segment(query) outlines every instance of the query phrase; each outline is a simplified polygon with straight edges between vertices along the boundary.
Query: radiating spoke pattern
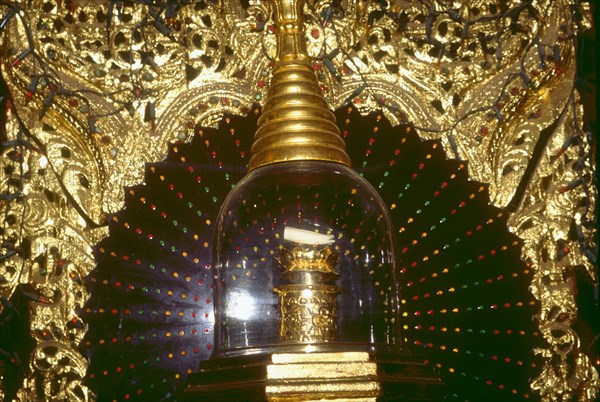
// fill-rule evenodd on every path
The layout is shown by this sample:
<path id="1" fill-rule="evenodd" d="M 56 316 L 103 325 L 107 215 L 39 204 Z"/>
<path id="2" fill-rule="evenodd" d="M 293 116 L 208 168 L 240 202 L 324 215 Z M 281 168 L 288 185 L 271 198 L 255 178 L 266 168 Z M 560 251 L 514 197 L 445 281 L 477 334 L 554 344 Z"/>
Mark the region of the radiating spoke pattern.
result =
<path id="1" fill-rule="evenodd" d="M 529 389 L 529 378 L 537 373 L 533 348 L 542 342 L 532 318 L 538 308 L 528 290 L 532 275 L 527 263 L 520 260 L 520 241 L 507 230 L 505 212 L 490 205 L 486 185 L 469 180 L 466 162 L 447 159 L 438 141 L 421 141 L 410 124 L 394 127 L 379 113 L 363 117 L 351 107 L 336 111 L 337 120 L 355 169 L 379 191 L 393 218 L 399 260 L 397 265 L 401 294 L 400 320 L 406 347 L 439 367 L 440 374 L 448 386 L 448 400 L 480 401 L 536 399 Z M 192 142 L 171 144 L 166 161 L 146 165 L 145 183 L 126 189 L 125 208 L 110 218 L 110 235 L 96 246 L 97 268 L 86 278 L 91 295 L 82 313 L 90 328 L 81 346 L 91 361 L 86 381 L 102 400 L 175 400 L 189 373 L 196 371 L 200 362 L 209 357 L 214 347 L 213 280 L 212 254 L 215 218 L 227 193 L 243 177 L 260 109 L 256 108 L 245 117 L 225 116 L 217 129 L 198 127 Z M 251 241 L 265 242 L 263 237 Z"/>

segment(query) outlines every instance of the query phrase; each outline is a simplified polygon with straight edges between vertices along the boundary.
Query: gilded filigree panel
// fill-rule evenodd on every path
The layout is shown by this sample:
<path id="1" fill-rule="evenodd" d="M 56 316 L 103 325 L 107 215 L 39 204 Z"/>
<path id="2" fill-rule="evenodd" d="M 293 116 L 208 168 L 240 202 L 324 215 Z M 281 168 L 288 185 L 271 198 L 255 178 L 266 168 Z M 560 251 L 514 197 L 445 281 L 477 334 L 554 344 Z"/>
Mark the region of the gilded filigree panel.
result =
<path id="1" fill-rule="evenodd" d="M 76 348 L 86 330 L 76 314 L 88 296 L 82 279 L 95 267 L 91 249 L 105 234 L 105 217 L 123 207 L 123 188 L 143 181 L 143 164 L 164 158 L 169 142 L 191 140 L 196 126 L 214 126 L 225 112 L 245 115 L 254 103 L 261 103 L 269 82 L 276 45 L 270 3 L 254 0 L 209 2 L 31 1 L 2 2 L 2 75 L 8 86 L 1 103 L 8 106 L 0 176 L 3 220 L 0 294 L 8 300 L 20 283 L 34 285 L 31 330 L 37 343 L 29 363 L 31 370 L 18 396 L 23 402 L 44 394 L 49 400 L 89 400 L 94 398 L 80 382 L 87 364 Z M 582 130 L 582 111 L 575 88 L 575 36 L 590 25 L 587 5 L 559 0 L 490 2 L 482 1 L 457 2 L 353 1 L 306 2 L 308 52 L 325 96 L 333 109 L 352 102 L 363 114 L 380 109 L 393 123 L 412 122 L 422 138 L 441 139 L 449 157 L 467 160 L 472 178 L 488 184 L 493 204 L 510 212 L 510 229 L 524 240 L 523 257 L 536 270 L 531 290 L 542 305 L 537 320 L 550 347 L 538 351 L 546 361 L 541 374 L 530 383 L 544 400 L 593 400 L 600 386 L 597 370 L 580 348 L 578 335 L 572 328 L 578 314 L 573 291 L 573 267 L 583 266 L 590 280 L 598 282 L 595 260 L 595 189 L 591 134 Z"/>

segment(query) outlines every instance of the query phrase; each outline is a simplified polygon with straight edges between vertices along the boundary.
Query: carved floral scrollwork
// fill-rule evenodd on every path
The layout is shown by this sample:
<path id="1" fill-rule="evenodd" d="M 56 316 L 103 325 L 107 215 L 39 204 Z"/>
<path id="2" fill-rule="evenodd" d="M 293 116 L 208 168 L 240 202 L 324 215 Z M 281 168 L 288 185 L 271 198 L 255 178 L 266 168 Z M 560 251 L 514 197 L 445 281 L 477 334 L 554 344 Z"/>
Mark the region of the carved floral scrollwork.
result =
<path id="1" fill-rule="evenodd" d="M 591 160 L 581 156 L 589 154 L 589 145 L 586 133 L 576 130 L 575 119 L 580 118 L 582 110 L 580 106 L 569 106 L 560 118 L 561 125 L 548 140 L 548 145 L 530 182 L 524 199 L 512 216 L 509 223 L 513 229 L 525 241 L 523 256 L 538 268 L 531 286 L 532 292 L 541 303 L 541 309 L 538 318 L 541 330 L 549 344 L 549 348 L 537 351 L 545 360 L 542 372 L 531 384 L 532 388 L 540 393 L 544 400 L 555 401 L 572 399 L 585 400 L 600 390 L 600 379 L 589 358 L 580 348 L 580 343 L 577 333 L 571 328 L 579 316 L 575 298 L 575 279 L 573 269 L 579 266 L 584 268 L 590 280 L 597 281 L 597 273 L 587 250 L 596 248 L 594 231 L 586 223 L 594 219 L 596 191 L 591 174 Z M 564 144 L 572 141 L 575 145 L 566 149 Z"/>
<path id="2" fill-rule="evenodd" d="M 266 1 L 181 2 L 171 8 L 131 2 L 30 2 L 22 0 L 1 8 L 4 18 L 18 8 L 1 30 L 2 75 L 11 89 L 14 106 L 6 121 L 7 140 L 14 143 L 2 149 L 0 178 L 3 239 L 0 294 L 9 298 L 19 283 L 31 283 L 52 303 L 35 305 L 31 326 L 38 342 L 31 364 L 33 373 L 18 395 L 21 400 L 33 400 L 39 391 L 59 400 L 87 400 L 93 398 L 79 382 L 87 364 L 74 348 L 85 333 L 75 313 L 87 295 L 81 279 L 94 267 L 90 249 L 106 232 L 95 226 L 122 206 L 123 187 L 142 182 L 144 163 L 163 159 L 169 142 L 190 140 L 196 127 L 216 125 L 223 113 L 244 114 L 265 97 L 276 42 L 272 27 L 272 11 Z M 380 109 L 394 123 L 411 121 L 423 138 L 440 138 L 449 156 L 467 160 L 473 179 L 489 184 L 490 197 L 496 206 L 512 211 L 509 226 L 524 242 L 523 257 L 536 273 L 530 289 L 542 304 L 537 320 L 550 347 L 538 350 L 544 361 L 542 373 L 530 383 L 544 400 L 557 401 L 572 397 L 591 401 L 600 389 L 598 373 L 580 347 L 578 336 L 572 328 L 578 314 L 571 286 L 573 267 L 583 267 L 591 281 L 597 281 L 595 261 L 595 207 L 594 168 L 589 135 L 581 130 L 581 110 L 574 88 L 575 66 L 574 36 L 589 25 L 588 6 L 559 0 L 495 2 L 436 2 L 306 1 L 306 37 L 315 72 L 332 109 L 353 102 L 363 114 Z"/>
<path id="3" fill-rule="evenodd" d="M 280 311 L 282 318 L 280 329 L 280 341 L 284 343 L 296 343 L 325 342 L 333 340 L 337 335 L 337 308 L 335 298 L 335 292 L 330 293 L 317 291 L 313 295 L 306 297 L 297 292 L 282 290 L 277 289 L 281 299 Z"/>
<path id="4" fill-rule="evenodd" d="M 80 373 L 85 370 L 87 364 L 81 355 L 74 350 L 65 346 L 63 342 L 50 341 L 42 342 L 34 349 L 32 357 L 32 365 L 36 373 L 34 380 L 36 383 L 37 393 L 47 400 L 80 400 L 84 401 L 89 399 L 88 391 L 81 385 L 80 377 Z"/>

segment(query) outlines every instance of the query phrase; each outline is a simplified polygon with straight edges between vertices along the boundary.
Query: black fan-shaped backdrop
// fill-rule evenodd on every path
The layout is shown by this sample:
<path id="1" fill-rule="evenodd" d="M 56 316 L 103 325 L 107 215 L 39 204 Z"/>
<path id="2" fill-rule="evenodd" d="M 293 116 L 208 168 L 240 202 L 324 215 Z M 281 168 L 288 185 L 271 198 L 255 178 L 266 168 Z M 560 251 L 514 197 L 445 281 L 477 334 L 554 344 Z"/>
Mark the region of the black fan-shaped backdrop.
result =
<path id="1" fill-rule="evenodd" d="M 335 113 L 355 168 L 379 191 L 390 210 L 395 227 L 400 255 L 399 269 L 402 292 L 402 322 L 406 346 L 437 366 L 448 387 L 448 401 L 516 401 L 537 399 L 529 391 L 529 380 L 537 371 L 533 348 L 541 341 L 532 317 L 537 307 L 528 289 L 532 274 L 520 258 L 520 241 L 507 230 L 505 213 L 490 205 L 486 185 L 469 180 L 466 163 L 446 158 L 438 141 L 421 141 L 408 124 L 394 127 L 379 113 L 362 117 L 352 108 L 342 108 Z M 213 347 L 212 244 L 214 222 L 220 206 L 229 191 L 243 175 L 260 110 L 256 108 L 245 117 L 224 117 L 218 129 L 198 127 L 191 143 L 171 144 L 166 161 L 147 165 L 144 184 L 126 189 L 125 208 L 111 218 L 109 236 L 96 246 L 97 268 L 86 278 L 91 295 L 82 314 L 90 328 L 81 346 L 91 361 L 86 381 L 101 401 L 124 400 L 175 400 L 189 373 L 196 371 L 200 361 L 208 358 Z"/>

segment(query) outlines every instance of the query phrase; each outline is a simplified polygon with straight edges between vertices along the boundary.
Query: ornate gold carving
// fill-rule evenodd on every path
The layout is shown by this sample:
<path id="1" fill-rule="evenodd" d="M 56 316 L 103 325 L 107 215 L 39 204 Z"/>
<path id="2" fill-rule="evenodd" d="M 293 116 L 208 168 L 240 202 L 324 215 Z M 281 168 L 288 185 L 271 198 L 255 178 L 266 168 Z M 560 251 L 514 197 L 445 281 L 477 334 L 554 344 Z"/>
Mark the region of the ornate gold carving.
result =
<path id="1" fill-rule="evenodd" d="M 76 315 L 88 296 L 82 279 L 95 266 L 90 248 L 107 234 L 102 228 L 92 229 L 71 206 L 65 196 L 63 187 L 82 205 L 88 215 L 99 221 L 101 193 L 100 179 L 87 145 L 73 135 L 63 135 L 71 131 L 50 111 L 43 122 L 33 122 L 29 127 L 30 132 L 46 144 L 44 153 L 32 146 L 19 148 L 24 161 L 22 197 L 2 207 L 4 212 L 16 218 L 4 221 L 5 239 L 15 239 L 21 250 L 0 267 L 0 274 L 9 281 L 0 284 L 0 293 L 8 298 L 18 283 L 32 283 L 37 302 L 31 303 L 31 331 L 37 342 L 30 364 L 32 375 L 26 379 L 17 398 L 23 401 L 34 400 L 38 394 L 56 400 L 89 400 L 91 395 L 81 381 L 87 366 L 87 360 L 76 350 L 86 328 Z M 8 138 L 22 138 L 13 114 L 8 114 L 11 121 L 8 127 L 15 127 Z M 4 171 L 1 180 L 3 189 L 18 191 L 11 183 L 11 176 Z M 6 167 L 11 165 L 9 153 L 14 150 L 7 149 L 2 156 Z M 22 258 L 26 242 L 29 241 L 30 258 Z"/>
<path id="2" fill-rule="evenodd" d="M 339 288 L 333 286 L 315 285 L 310 286 L 284 285 L 274 289 L 280 298 L 279 306 L 280 320 L 279 338 L 281 343 L 313 343 L 333 341 L 337 339 L 337 315 L 336 296 L 340 292 Z"/>
<path id="3" fill-rule="evenodd" d="M 579 242 L 584 242 L 591 248 L 595 248 L 593 232 L 581 224 L 594 219 L 596 191 L 589 176 L 585 178 L 591 170 L 590 161 L 581 160 L 578 156 L 590 152 L 590 144 L 580 141 L 567 149 L 563 149 L 566 142 L 579 136 L 575 129 L 581 123 L 572 121 L 580 118 L 582 111 L 575 98 L 562 113 L 561 120 L 565 123 L 560 125 L 549 140 L 547 148 L 531 180 L 526 196 L 508 222 L 513 229 L 524 241 L 523 255 L 537 268 L 531 287 L 533 294 L 541 303 L 541 310 L 538 316 L 541 331 L 551 347 L 542 349 L 536 351 L 546 359 L 541 374 L 531 382 L 531 387 L 542 395 L 543 400 L 554 401 L 567 400 L 581 394 L 581 400 L 592 400 L 600 389 L 600 379 L 589 358 L 582 352 L 578 335 L 571 327 L 578 318 L 574 289 L 576 285 L 572 267 L 579 266 L 585 267 L 590 277 L 597 282 L 596 271 L 579 246 Z M 569 229 L 575 224 L 580 232 L 576 238 L 569 236 Z M 555 157 L 564 152 L 565 158 Z"/>
<path id="4" fill-rule="evenodd" d="M 27 379 L 24 387 L 30 387 L 37 390 L 47 400 L 87 400 L 90 396 L 89 391 L 81 385 L 80 377 L 82 372 L 85 373 L 87 362 L 78 352 L 71 347 L 66 346 L 64 342 L 54 341 L 47 341 L 39 344 L 34 351 L 32 357 L 32 366 L 38 376 L 39 384 L 34 384 L 35 380 Z M 22 400 L 27 400 L 29 394 L 21 393 Z"/>
<path id="5" fill-rule="evenodd" d="M 115 2 L 31 2 L 23 0 L 13 4 L 22 8 L 4 27 L 1 36 L 2 72 L 14 96 L 13 112 L 8 113 L 8 141 L 39 139 L 39 144 L 17 146 L 18 156 L 5 147 L 1 159 L 3 167 L 18 166 L 15 158 L 23 157 L 24 172 L 1 170 L 0 188 L 20 191 L 20 197 L 1 201 L 3 241 L 15 245 L 15 250 L 2 252 L 0 294 L 9 298 L 18 283 L 31 283 L 54 302 L 50 305 L 35 305 L 32 328 L 41 351 L 45 342 L 58 342 L 72 356 L 84 329 L 66 327 L 69 320 L 77 320 L 76 309 L 87 296 L 81 278 L 93 268 L 91 248 L 106 232 L 90 225 L 122 207 L 123 187 L 141 182 L 144 163 L 162 159 L 169 141 L 190 139 L 196 124 L 214 125 L 224 112 L 243 114 L 253 102 L 263 102 L 276 50 L 275 36 L 271 30 L 273 12 L 268 2 L 251 0 L 245 10 L 239 1 L 206 2 L 203 9 L 191 4 L 181 6 L 174 21 L 159 20 L 158 29 L 150 15 L 159 9 L 137 4 L 115 9 Z M 516 207 L 509 225 L 525 242 L 523 256 L 537 273 L 531 287 L 543 307 L 537 319 L 550 347 L 539 351 L 545 359 L 544 371 L 531 384 L 547 401 L 557 401 L 577 393 L 582 400 L 592 401 L 600 386 L 596 369 L 578 347 L 578 337 L 571 327 L 578 314 L 570 284 L 571 266 L 582 265 L 597 284 L 596 266 L 584 252 L 595 247 L 595 230 L 589 224 L 595 212 L 594 162 L 581 156 L 589 152 L 589 140 L 580 129 L 581 112 L 574 86 L 574 34 L 589 26 L 587 6 L 560 0 L 506 3 L 505 10 L 493 10 L 482 0 L 453 3 L 447 12 L 438 8 L 438 3 L 395 1 L 381 14 L 381 2 L 349 1 L 334 9 L 329 1 L 310 2 L 305 6 L 307 50 L 329 106 L 334 108 L 351 101 L 364 113 L 381 108 L 392 122 L 412 121 L 423 138 L 441 138 L 449 155 L 467 160 L 474 179 L 490 184 L 490 195 L 497 207 Z M 33 372 L 18 395 L 22 401 L 36 399 L 35 375 L 57 379 L 65 369 L 50 372 L 32 363 Z M 59 389 L 56 399 L 87 400 L 88 392 L 69 394 L 70 387 Z M 71 369 L 82 377 L 85 363 L 72 357 Z M 32 256 L 24 259 L 22 245 L 30 241 Z M 32 95 L 27 91 L 39 75 L 44 75 Z M 44 255 L 49 262 L 43 268 L 34 258 Z M 12 61 L 33 48 L 21 61 L 11 68 Z M 65 191 L 82 206 L 77 212 Z M 568 236 L 571 226 L 578 227 L 575 240 Z M 23 176 L 22 189 L 11 180 Z M 12 9 L 3 5 L 1 14 L 6 17 Z M 541 158 L 533 159 L 536 147 L 541 149 Z M 520 11 L 509 17 L 498 17 L 512 10 Z M 26 134 L 13 113 L 18 112 Z M 550 135 L 541 136 L 551 126 Z"/>
<path id="6" fill-rule="evenodd" d="M 328 246 L 321 248 L 300 245 L 293 247 L 291 251 L 284 248 L 281 251 L 281 255 L 279 259 L 279 263 L 286 272 L 303 271 L 308 271 L 326 273 L 335 273 L 334 269 L 339 258 L 339 254 L 333 251 Z"/>
<path id="7" fill-rule="evenodd" d="M 289 251 L 284 248 L 281 253 L 280 263 L 284 271 L 281 278 L 290 283 L 278 286 L 273 289 L 279 296 L 279 311 L 280 315 L 279 330 L 279 340 L 283 343 L 310 343 L 329 342 L 338 339 L 336 296 L 343 290 L 333 284 L 338 275 L 334 270 L 339 255 L 328 247 L 320 248 L 299 245 Z"/>

